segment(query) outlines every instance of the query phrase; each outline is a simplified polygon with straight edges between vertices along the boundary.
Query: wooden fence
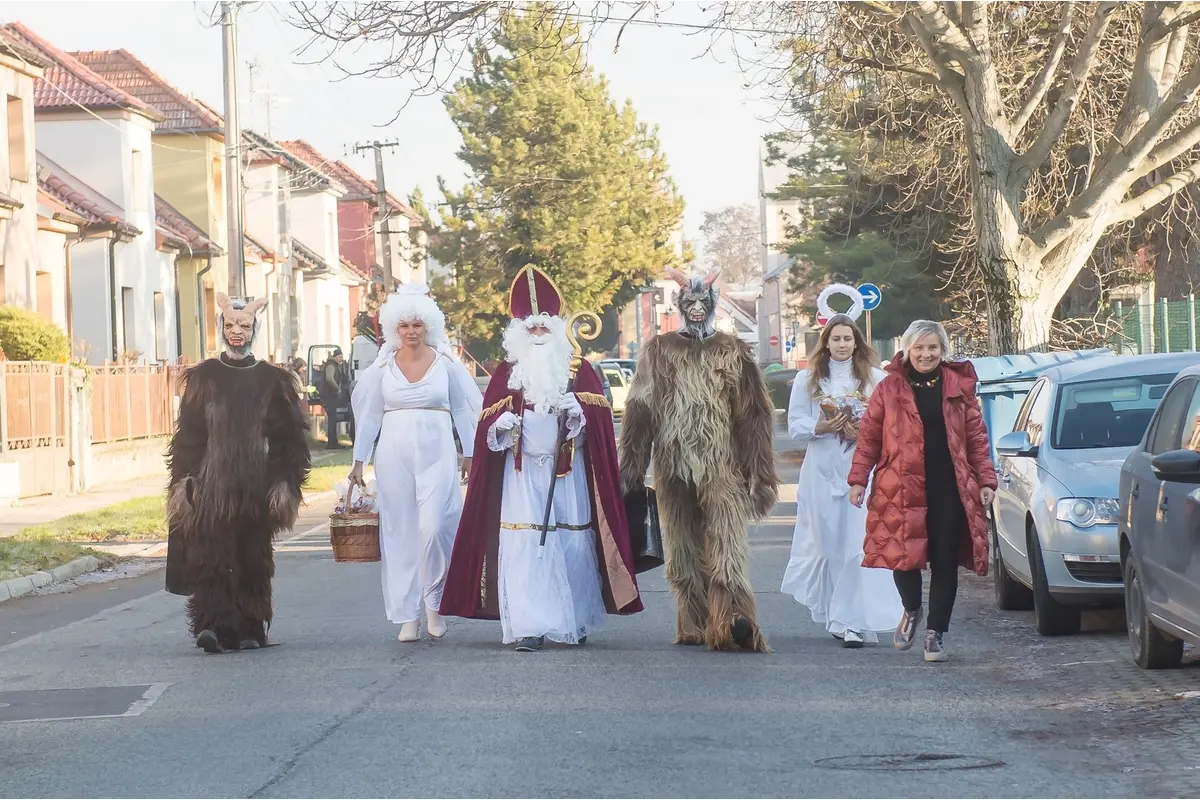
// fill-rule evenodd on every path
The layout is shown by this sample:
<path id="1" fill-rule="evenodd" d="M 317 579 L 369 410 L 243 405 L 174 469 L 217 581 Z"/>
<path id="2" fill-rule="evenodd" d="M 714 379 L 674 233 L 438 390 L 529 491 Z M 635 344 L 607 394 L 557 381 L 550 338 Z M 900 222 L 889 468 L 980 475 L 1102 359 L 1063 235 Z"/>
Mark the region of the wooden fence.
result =
<path id="1" fill-rule="evenodd" d="M 70 409 L 70 369 L 65 365 L 45 363 L 0 361 L 0 455 L 18 464 L 21 479 L 16 496 L 21 497 L 67 490 L 69 485 Z"/>
<path id="2" fill-rule="evenodd" d="M 89 368 L 92 385 L 92 443 L 96 444 L 170 435 L 173 430 L 175 414 L 175 400 L 183 367 L 176 366 L 148 365 L 115 365 Z"/>

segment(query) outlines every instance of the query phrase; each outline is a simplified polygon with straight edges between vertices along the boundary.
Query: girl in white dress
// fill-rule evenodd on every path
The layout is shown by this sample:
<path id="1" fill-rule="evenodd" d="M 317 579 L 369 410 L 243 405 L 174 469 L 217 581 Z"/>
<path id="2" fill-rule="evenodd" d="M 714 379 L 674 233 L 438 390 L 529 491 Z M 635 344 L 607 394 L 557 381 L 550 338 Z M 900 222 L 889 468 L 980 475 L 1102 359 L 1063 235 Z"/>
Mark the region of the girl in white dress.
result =
<path id="1" fill-rule="evenodd" d="M 356 427 L 351 483 L 362 485 L 364 465 L 375 448 L 376 485 L 379 491 L 383 597 L 388 620 L 401 625 L 400 642 L 419 640 L 422 609 L 431 638 L 444 637 L 447 624 L 438 613 L 448 565 L 462 510 L 458 456 L 454 441 L 455 429 L 463 450 L 462 476 L 468 473 L 483 396 L 473 378 L 450 350 L 444 332 L 444 316 L 423 285 L 407 284 L 389 298 L 380 311 L 380 325 L 386 340 L 377 359 L 358 379 L 351 398 Z"/>
<path id="2" fill-rule="evenodd" d="M 861 567 L 867 510 L 849 504 L 847 479 L 858 433 L 858 418 L 843 409 L 865 409 L 868 396 L 885 374 L 878 366 L 878 358 L 850 316 L 840 314 L 829 319 L 809 360 L 809 369 L 797 373 L 789 402 L 788 427 L 791 437 L 807 444 L 797 489 L 797 513 L 792 550 L 780 589 L 810 609 L 812 618 L 850 648 L 862 647 L 865 641 L 878 642 L 878 631 L 891 631 L 902 608 L 898 593 L 887 571 Z"/>

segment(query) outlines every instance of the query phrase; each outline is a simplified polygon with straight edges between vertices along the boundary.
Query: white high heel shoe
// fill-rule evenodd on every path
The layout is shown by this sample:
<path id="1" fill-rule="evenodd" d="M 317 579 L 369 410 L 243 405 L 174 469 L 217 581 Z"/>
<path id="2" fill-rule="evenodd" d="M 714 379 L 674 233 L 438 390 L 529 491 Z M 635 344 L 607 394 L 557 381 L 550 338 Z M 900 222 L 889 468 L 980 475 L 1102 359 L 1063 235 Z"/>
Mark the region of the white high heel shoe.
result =
<path id="1" fill-rule="evenodd" d="M 436 639 L 441 639 L 446 635 L 447 627 L 445 620 L 439 613 L 431 609 L 427 609 L 427 629 L 431 638 Z"/>
<path id="2" fill-rule="evenodd" d="M 409 622 L 403 623 L 397 641 L 405 643 L 418 641 L 420 637 L 420 622 L 415 620 Z"/>

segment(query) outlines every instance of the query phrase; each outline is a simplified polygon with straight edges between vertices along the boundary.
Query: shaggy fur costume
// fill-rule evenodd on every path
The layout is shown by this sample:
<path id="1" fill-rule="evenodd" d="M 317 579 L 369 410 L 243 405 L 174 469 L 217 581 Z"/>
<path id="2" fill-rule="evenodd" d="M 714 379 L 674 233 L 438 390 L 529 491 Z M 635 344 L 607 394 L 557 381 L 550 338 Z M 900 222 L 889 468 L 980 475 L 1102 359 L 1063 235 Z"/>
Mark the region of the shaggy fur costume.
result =
<path id="1" fill-rule="evenodd" d="M 190 596 L 187 609 L 191 633 L 201 646 L 215 635 L 216 651 L 264 646 L 272 617 L 273 537 L 294 525 L 311 461 L 295 379 L 285 370 L 249 356 L 239 359 L 227 355 L 207 360 L 189 370 L 175 432 L 169 450 L 168 524 L 169 528 L 167 591 Z"/>
<path id="2" fill-rule="evenodd" d="M 748 575 L 748 539 L 745 527 L 751 516 L 766 516 L 776 501 L 778 481 L 773 461 L 773 410 L 762 374 L 748 345 L 728 333 L 715 332 L 703 338 L 670 332 L 648 341 L 638 359 L 636 375 L 626 407 L 620 444 L 621 473 L 626 492 L 642 487 L 651 458 L 666 547 L 666 574 L 677 600 L 676 644 L 704 644 L 710 649 L 768 651 L 767 642 L 757 626 L 755 601 Z M 735 640 L 735 621 L 748 628 Z"/>

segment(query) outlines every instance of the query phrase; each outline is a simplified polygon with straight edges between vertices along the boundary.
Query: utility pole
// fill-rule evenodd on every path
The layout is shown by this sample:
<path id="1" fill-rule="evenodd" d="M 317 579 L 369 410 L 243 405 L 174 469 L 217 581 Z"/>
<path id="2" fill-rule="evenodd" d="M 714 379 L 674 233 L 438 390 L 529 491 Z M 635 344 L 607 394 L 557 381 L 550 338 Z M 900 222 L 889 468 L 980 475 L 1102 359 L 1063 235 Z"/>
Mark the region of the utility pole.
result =
<path id="1" fill-rule="evenodd" d="M 245 272 L 243 238 L 242 171 L 240 149 L 240 127 L 238 121 L 237 62 L 236 2 L 222 2 L 221 22 L 223 37 L 224 93 L 225 112 L 224 119 L 226 197 L 228 230 L 228 284 L 230 297 L 245 297 Z"/>
<path id="2" fill-rule="evenodd" d="M 384 149 L 391 149 L 400 145 L 396 139 L 384 142 L 376 141 L 369 143 L 355 145 L 353 149 L 356 154 L 368 150 L 374 151 L 376 177 L 377 203 L 376 218 L 381 238 L 385 293 L 390 294 L 394 287 L 389 218 L 390 210 L 387 200 L 382 153 Z"/>

